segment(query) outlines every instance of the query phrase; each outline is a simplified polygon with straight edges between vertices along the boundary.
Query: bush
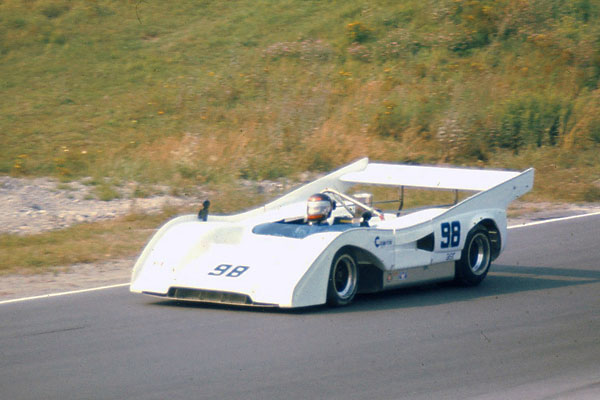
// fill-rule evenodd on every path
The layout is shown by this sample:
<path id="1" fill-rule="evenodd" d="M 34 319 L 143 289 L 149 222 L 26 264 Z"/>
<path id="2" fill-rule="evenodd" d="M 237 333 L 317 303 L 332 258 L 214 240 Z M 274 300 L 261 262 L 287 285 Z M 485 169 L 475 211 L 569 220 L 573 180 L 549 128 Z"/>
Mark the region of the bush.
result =
<path id="1" fill-rule="evenodd" d="M 583 195 L 583 200 L 589 202 L 596 202 L 600 201 L 600 187 L 592 185 L 590 185 L 584 190 Z"/>
<path id="2" fill-rule="evenodd" d="M 360 22 L 351 22 L 346 27 L 346 32 L 347 36 L 351 43 L 363 43 L 367 41 L 372 38 L 372 29 L 368 28 L 367 26 Z"/>
<path id="3" fill-rule="evenodd" d="M 485 46 L 491 42 L 493 36 L 497 34 L 499 21 L 501 20 L 501 16 L 502 6 L 498 6 L 498 2 L 489 0 L 487 1 L 455 1 L 451 15 L 451 19 L 456 26 L 458 31 L 455 38 L 449 46 L 450 50 L 458 53 L 462 53 L 468 50 Z"/>
<path id="4" fill-rule="evenodd" d="M 65 4 L 61 5 L 57 4 L 50 4 L 46 6 L 41 10 L 41 11 L 43 15 L 47 17 L 48 19 L 52 19 L 56 18 L 69 11 L 70 7 L 69 6 Z"/>
<path id="5" fill-rule="evenodd" d="M 493 136 L 493 144 L 502 148 L 506 148 L 518 151 L 522 146 L 532 144 L 538 147 L 545 145 L 556 146 L 560 134 L 565 132 L 567 123 L 571 112 L 571 106 L 560 99 L 526 95 L 505 102 L 498 116 L 497 127 Z"/>
<path id="6" fill-rule="evenodd" d="M 598 144 L 600 144 L 600 116 L 595 116 L 589 125 L 589 136 L 592 141 Z"/>
<path id="7" fill-rule="evenodd" d="M 98 199 L 102 201 L 110 201 L 114 199 L 117 199 L 121 197 L 120 193 L 110 184 L 106 182 L 104 182 L 97 186 L 96 185 L 94 192 Z"/>
<path id="8" fill-rule="evenodd" d="M 410 120 L 410 116 L 406 113 L 404 109 L 393 102 L 388 101 L 383 104 L 384 109 L 376 113 L 373 122 L 372 128 L 375 133 L 383 137 L 387 137 L 400 138 L 403 131 L 409 127 Z"/>

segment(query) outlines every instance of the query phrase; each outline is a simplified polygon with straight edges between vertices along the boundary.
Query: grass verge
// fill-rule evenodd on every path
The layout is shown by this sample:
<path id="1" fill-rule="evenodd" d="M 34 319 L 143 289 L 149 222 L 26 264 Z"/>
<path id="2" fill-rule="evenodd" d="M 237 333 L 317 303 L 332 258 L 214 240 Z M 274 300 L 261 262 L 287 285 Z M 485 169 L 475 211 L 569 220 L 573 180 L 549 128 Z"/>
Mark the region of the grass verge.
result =
<path id="1" fill-rule="evenodd" d="M 136 214 L 105 222 L 91 223 L 76 225 L 65 229 L 27 236 L 11 235 L 6 234 L 0 236 L 0 274 L 16 273 L 29 274 L 47 272 L 57 268 L 69 266 L 73 264 L 94 262 L 133 256 L 138 253 L 159 224 L 171 214 L 167 212 L 155 215 L 142 215 Z"/>

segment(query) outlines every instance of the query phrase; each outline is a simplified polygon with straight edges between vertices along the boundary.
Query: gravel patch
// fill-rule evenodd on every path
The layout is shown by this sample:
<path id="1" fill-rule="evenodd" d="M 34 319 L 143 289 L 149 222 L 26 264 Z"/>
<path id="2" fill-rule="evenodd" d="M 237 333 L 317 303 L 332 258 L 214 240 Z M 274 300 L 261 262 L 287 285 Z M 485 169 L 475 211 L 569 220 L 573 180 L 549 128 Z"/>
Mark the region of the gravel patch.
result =
<path id="1" fill-rule="evenodd" d="M 201 195 L 196 199 L 189 199 L 162 194 L 147 198 L 133 198 L 132 194 L 135 189 L 135 185 L 127 185 L 119 189 L 120 197 L 109 201 L 103 201 L 95 198 L 93 186 L 77 182 L 72 182 L 65 184 L 49 178 L 24 179 L 2 176 L 0 180 L 0 233 L 23 234 L 34 234 L 50 230 L 66 228 L 78 223 L 103 221 L 135 212 L 146 213 L 158 213 L 166 207 L 174 207 L 191 204 L 196 205 L 201 203 Z"/>
<path id="2" fill-rule="evenodd" d="M 144 198 L 135 197 L 137 184 L 133 183 L 117 187 L 119 197 L 108 201 L 103 201 L 96 198 L 94 185 L 77 182 L 62 183 L 54 179 L 48 178 L 25 179 L 6 176 L 0 176 L 0 233 L 21 234 L 34 234 L 46 231 L 65 228 L 79 223 L 103 221 L 133 213 L 158 213 L 168 207 L 192 206 L 199 209 L 205 199 L 213 197 L 214 192 L 202 187 L 196 188 L 192 194 L 187 196 L 176 196 L 165 194 L 169 192 L 169 187 L 153 186 L 150 191 L 158 194 Z M 239 182 L 243 190 L 263 194 L 276 195 L 292 189 L 296 185 L 285 178 L 277 181 L 254 182 L 245 180 Z M 301 183 L 312 180 L 316 175 L 307 173 L 300 176 Z"/>

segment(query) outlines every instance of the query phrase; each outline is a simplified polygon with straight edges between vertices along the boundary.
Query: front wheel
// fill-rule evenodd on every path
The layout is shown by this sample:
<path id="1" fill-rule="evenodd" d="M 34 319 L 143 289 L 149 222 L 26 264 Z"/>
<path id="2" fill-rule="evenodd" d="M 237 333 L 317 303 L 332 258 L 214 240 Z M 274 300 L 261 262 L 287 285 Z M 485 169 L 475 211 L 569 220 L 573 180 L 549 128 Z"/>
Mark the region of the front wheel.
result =
<path id="1" fill-rule="evenodd" d="M 342 306 L 350 304 L 353 300 L 356 294 L 358 287 L 358 269 L 356 261 L 350 252 L 341 251 L 336 254 L 332 263 L 328 284 L 327 299 L 328 304 L 335 306 Z"/>
<path id="2" fill-rule="evenodd" d="M 462 251 L 460 260 L 455 263 L 455 280 L 459 283 L 466 286 L 474 286 L 479 284 L 486 276 L 489 270 L 491 262 L 491 243 L 488 232 L 484 227 L 476 227 L 468 234 L 465 242 L 465 246 Z"/>

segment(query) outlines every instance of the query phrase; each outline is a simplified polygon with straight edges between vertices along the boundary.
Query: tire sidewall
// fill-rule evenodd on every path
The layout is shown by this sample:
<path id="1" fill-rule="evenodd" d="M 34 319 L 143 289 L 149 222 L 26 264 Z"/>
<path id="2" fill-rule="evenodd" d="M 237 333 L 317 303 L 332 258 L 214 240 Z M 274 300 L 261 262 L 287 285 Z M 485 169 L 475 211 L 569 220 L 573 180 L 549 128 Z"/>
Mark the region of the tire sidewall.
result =
<path id="1" fill-rule="evenodd" d="M 358 289 L 358 265 L 354 256 L 351 251 L 346 250 L 342 250 L 337 252 L 332 261 L 329 275 L 327 293 L 327 304 L 334 306 L 344 306 L 349 304 L 353 301 Z M 351 260 L 351 273 L 354 274 L 354 285 L 346 296 L 341 297 L 336 290 L 335 285 L 335 280 L 336 268 L 343 268 L 338 263 L 341 258 L 346 258 L 346 262 Z"/>
<path id="2" fill-rule="evenodd" d="M 464 247 L 461 253 L 461 259 L 455 263 L 455 280 L 462 285 L 471 286 L 477 285 L 483 281 L 487 275 L 489 271 L 491 263 L 491 243 L 488 232 L 484 227 L 477 226 L 471 230 L 467 236 Z M 480 272 L 475 273 L 471 268 L 470 263 L 470 252 L 475 240 L 484 240 L 485 252 L 485 264 L 480 267 Z"/>

